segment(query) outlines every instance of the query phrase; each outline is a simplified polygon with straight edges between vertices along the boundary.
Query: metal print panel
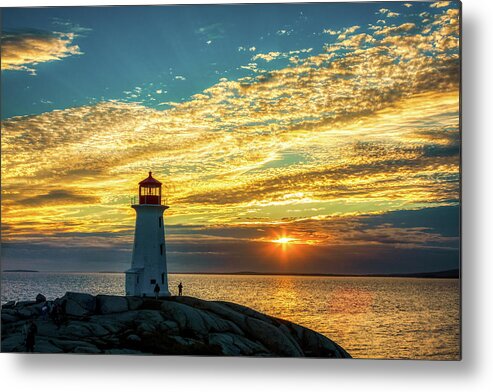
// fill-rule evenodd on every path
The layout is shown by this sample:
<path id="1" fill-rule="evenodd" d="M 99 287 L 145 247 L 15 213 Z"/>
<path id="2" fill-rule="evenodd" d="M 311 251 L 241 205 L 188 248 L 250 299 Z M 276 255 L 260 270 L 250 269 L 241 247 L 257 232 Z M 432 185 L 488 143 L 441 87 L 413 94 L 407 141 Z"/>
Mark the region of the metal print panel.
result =
<path id="1" fill-rule="evenodd" d="M 2 150 L 2 352 L 408 359 L 459 360 L 460 352 L 460 3 L 451 1 L 425 2 L 393 2 L 95 7 L 2 8 L 1 78 Z"/>

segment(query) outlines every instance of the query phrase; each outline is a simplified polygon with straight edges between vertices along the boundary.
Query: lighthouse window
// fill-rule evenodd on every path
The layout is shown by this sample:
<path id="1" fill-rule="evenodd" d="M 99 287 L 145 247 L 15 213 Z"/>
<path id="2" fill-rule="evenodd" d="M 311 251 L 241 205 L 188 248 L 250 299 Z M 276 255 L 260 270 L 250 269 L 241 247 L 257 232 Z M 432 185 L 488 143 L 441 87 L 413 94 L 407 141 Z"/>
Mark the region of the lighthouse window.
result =
<path id="1" fill-rule="evenodd" d="M 156 284 L 156 280 L 155 279 L 151 279 L 150 282 L 150 284 Z"/>
<path id="2" fill-rule="evenodd" d="M 160 254 L 163 255 L 163 244 L 160 244 Z"/>
<path id="3" fill-rule="evenodd" d="M 162 227 L 162 217 L 159 217 L 159 227 Z"/>
<path id="4" fill-rule="evenodd" d="M 161 276 L 161 283 L 164 284 L 164 273 L 162 273 Z"/>

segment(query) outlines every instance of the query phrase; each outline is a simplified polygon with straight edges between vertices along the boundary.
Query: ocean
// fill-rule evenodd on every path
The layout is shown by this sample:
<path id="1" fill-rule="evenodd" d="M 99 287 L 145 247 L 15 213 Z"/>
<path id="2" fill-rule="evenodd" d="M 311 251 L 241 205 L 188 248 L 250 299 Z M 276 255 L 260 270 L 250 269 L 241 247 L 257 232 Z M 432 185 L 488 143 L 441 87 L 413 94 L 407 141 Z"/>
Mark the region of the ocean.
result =
<path id="1" fill-rule="evenodd" d="M 453 360 L 460 359 L 460 283 L 458 279 L 435 279 L 372 277 L 332 277 L 310 276 L 242 275 L 169 274 L 169 287 L 172 294 L 176 294 L 178 282 L 183 282 L 183 294 L 210 300 L 221 300 L 239 303 L 270 315 L 289 320 L 319 332 L 340 344 L 355 358 Z M 32 300 L 40 292 L 50 300 L 63 296 L 66 291 L 86 292 L 93 294 L 107 294 L 124 295 L 124 273 L 88 273 L 2 272 L 1 303 L 11 300 Z"/>

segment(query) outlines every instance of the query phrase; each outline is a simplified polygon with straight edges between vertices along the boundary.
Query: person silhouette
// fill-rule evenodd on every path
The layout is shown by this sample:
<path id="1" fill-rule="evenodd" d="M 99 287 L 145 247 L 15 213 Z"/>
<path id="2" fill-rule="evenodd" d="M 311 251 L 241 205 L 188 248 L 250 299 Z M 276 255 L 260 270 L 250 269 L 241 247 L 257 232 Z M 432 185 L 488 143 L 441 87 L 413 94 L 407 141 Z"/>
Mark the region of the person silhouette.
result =
<path id="1" fill-rule="evenodd" d="M 37 332 L 37 327 L 34 321 L 35 320 L 31 320 L 28 327 L 27 328 L 25 344 L 26 348 L 26 352 L 34 352 L 35 341 L 35 337 Z"/>
<path id="2" fill-rule="evenodd" d="M 178 295 L 181 296 L 182 296 L 182 292 L 183 286 L 181 281 L 178 286 L 178 291 L 179 291 Z"/>
<path id="3" fill-rule="evenodd" d="M 160 289 L 160 288 L 158 284 L 156 282 L 156 286 L 155 284 L 154 291 L 155 297 L 157 300 L 159 295 Z"/>

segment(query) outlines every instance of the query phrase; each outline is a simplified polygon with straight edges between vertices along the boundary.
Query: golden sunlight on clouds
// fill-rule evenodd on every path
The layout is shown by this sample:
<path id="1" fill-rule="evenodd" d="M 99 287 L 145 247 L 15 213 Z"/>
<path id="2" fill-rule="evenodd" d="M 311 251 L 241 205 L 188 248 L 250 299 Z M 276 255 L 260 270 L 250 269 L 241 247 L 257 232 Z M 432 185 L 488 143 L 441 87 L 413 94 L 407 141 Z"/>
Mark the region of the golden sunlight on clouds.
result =
<path id="1" fill-rule="evenodd" d="M 439 1 L 431 4 L 430 7 L 435 8 L 439 8 L 448 7 L 450 5 L 450 1 Z"/>
<path id="2" fill-rule="evenodd" d="M 58 32 L 48 33 L 8 33 L 2 35 L 2 47 L 1 70 L 24 70 L 35 74 L 35 70 L 33 66 L 39 63 L 48 62 L 62 59 L 69 56 L 82 54 L 78 46 L 72 43 L 75 37 L 75 33 L 62 33 Z"/>
<path id="3" fill-rule="evenodd" d="M 429 23 L 419 27 L 412 23 L 378 28 L 371 34 L 356 34 L 357 26 L 344 30 L 335 44 L 327 45 L 324 52 L 311 55 L 311 50 L 300 51 L 311 56 L 274 71 L 259 69 L 257 76 L 235 81 L 223 79 L 186 102 L 173 104 L 169 110 L 160 111 L 140 105 L 112 101 L 36 115 L 10 118 L 3 122 L 2 146 L 3 220 L 8 227 L 4 238 L 28 237 L 34 233 L 75 232 L 123 232 L 132 227 L 134 216 L 128 205 L 137 191 L 137 184 L 150 169 L 166 186 L 169 206 L 169 223 L 186 225 L 226 225 L 242 227 L 255 222 L 260 224 L 310 221 L 319 222 L 337 217 L 457 203 L 459 195 L 458 183 L 459 111 L 458 12 L 448 10 Z M 41 43 L 7 49 L 2 66 L 23 67 L 28 63 L 52 60 L 79 53 L 69 37 L 56 36 Z M 286 244 L 297 238 L 315 243 L 330 241 L 321 222 L 320 233 L 294 233 L 271 242 Z M 269 61 L 282 55 L 276 51 L 255 57 Z M 406 234 L 415 239 L 431 235 L 419 231 Z"/>

